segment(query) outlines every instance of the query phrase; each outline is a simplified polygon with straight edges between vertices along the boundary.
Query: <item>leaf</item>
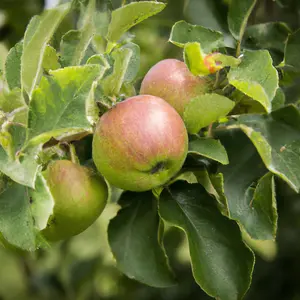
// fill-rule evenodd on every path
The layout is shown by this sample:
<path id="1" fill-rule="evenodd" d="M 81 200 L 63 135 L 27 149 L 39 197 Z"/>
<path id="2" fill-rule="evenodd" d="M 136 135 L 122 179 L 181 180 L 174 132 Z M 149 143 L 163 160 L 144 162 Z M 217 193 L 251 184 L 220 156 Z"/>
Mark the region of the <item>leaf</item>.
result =
<path id="1" fill-rule="evenodd" d="M 209 196 L 201 185 L 197 184 L 190 184 L 183 182 L 177 182 L 163 191 L 160 197 L 159 204 L 159 212 L 164 221 L 183 230 L 188 238 L 193 274 L 196 281 L 207 294 L 215 298 L 225 300 L 242 299 L 249 287 L 251 280 L 254 263 L 254 257 L 252 252 L 245 245 L 242 241 L 240 232 L 238 226 L 232 221 L 222 215 L 219 211 L 215 201 Z"/>
<path id="2" fill-rule="evenodd" d="M 133 2 L 127 5 L 125 5 L 113 11 L 111 21 L 109 25 L 108 32 L 106 37 L 109 41 L 114 43 L 118 41 L 121 36 L 132 27 L 136 25 L 146 19 L 158 13 L 163 10 L 166 6 L 166 4 L 160 2 L 146 1 L 142 1 L 138 2 Z"/>
<path id="3" fill-rule="evenodd" d="M 6 93 L 7 92 L 0 93 L 0 108 L 3 112 L 8 113 L 10 113 L 17 109 L 24 108 L 22 107 L 26 108 L 27 106 L 22 97 L 21 90 L 19 89 L 15 89 L 11 91 Z"/>
<path id="4" fill-rule="evenodd" d="M 86 66 L 69 67 L 53 71 L 50 71 L 51 77 L 43 77 L 39 86 L 33 93 L 30 104 L 28 130 L 28 140 L 35 138 L 37 143 L 44 143 L 52 137 L 57 137 L 66 134 L 72 134 L 90 130 L 91 128 L 86 113 L 88 105 L 90 105 L 89 94 L 91 90 L 93 82 L 98 79 L 103 71 L 100 65 L 84 65 Z"/>
<path id="5" fill-rule="evenodd" d="M 133 51 L 129 48 L 120 48 L 112 52 L 112 57 L 114 61 L 112 73 L 104 78 L 101 82 L 102 87 L 104 92 L 104 95 L 109 96 L 113 96 L 118 95 L 121 89 L 122 85 L 125 81 L 125 77 L 130 67 L 130 62 L 132 61 Z"/>
<path id="6" fill-rule="evenodd" d="M 44 12 L 41 17 L 33 19 L 30 23 L 28 27 L 24 37 L 23 52 L 21 59 L 21 80 L 22 86 L 27 93 L 31 97 L 33 91 L 39 80 L 41 75 L 42 65 L 43 60 L 45 51 L 47 44 L 54 33 L 56 29 L 64 17 L 68 12 L 70 7 L 70 3 L 66 3 Z"/>
<path id="7" fill-rule="evenodd" d="M 272 240 L 276 237 L 277 219 L 275 192 L 275 186 L 272 174 L 265 175 L 267 171 L 260 158 L 256 150 L 240 130 L 226 130 L 226 132 L 219 132 L 218 135 L 226 149 L 229 157 L 230 164 L 226 166 L 220 166 L 219 171 L 224 175 L 224 193 L 227 199 L 229 213 L 229 217 L 237 221 L 248 233 L 253 239 L 268 240 Z"/>
<path id="8" fill-rule="evenodd" d="M 248 19 L 250 15 L 256 4 L 257 0 L 242 0 L 244 1 L 236 0 L 232 0 L 229 5 L 228 20 L 229 30 L 236 40 L 241 41 L 242 39 L 247 25 Z"/>
<path id="9" fill-rule="evenodd" d="M 158 230 L 159 232 L 159 218 L 157 212 L 157 207 L 155 199 L 151 192 L 139 193 L 126 192 L 121 195 L 120 203 L 122 207 L 115 218 L 111 220 L 108 229 L 108 238 L 112 252 L 117 262 L 118 268 L 131 279 L 135 279 L 150 286 L 159 287 L 167 287 L 174 284 L 173 278 L 170 272 L 166 256 L 164 250 L 159 243 Z"/>
<path id="10" fill-rule="evenodd" d="M 299 53 L 300 41 L 300 29 L 298 29 L 298 30 L 288 36 L 288 38 L 285 49 L 285 52 L 283 65 L 292 67 L 296 69 L 298 72 L 300 69 Z"/>
<path id="11" fill-rule="evenodd" d="M 58 57 L 55 49 L 52 47 L 48 45 L 47 44 L 45 51 L 42 65 L 43 69 L 47 72 L 49 72 L 49 70 L 55 70 L 60 68 L 61 67 L 58 61 Z"/>
<path id="12" fill-rule="evenodd" d="M 62 38 L 61 45 L 61 63 L 63 67 L 69 66 L 73 66 L 80 65 L 82 61 L 93 36 L 94 29 L 91 23 L 90 23 L 81 30 L 71 30 L 66 33 Z"/>
<path id="13" fill-rule="evenodd" d="M 51 192 L 46 180 L 43 175 L 39 173 L 36 180 L 35 185 L 35 189 L 29 189 L 29 194 L 31 205 L 31 210 L 34 221 L 34 226 L 40 231 L 46 228 L 49 217 L 53 214 L 54 202 Z"/>
<path id="14" fill-rule="evenodd" d="M 99 115 L 100 111 L 96 103 L 95 94 L 95 92 L 97 88 L 97 81 L 94 81 L 92 85 L 91 89 L 88 95 L 86 102 L 86 117 L 88 121 L 91 125 L 95 125 L 97 122 L 99 118 Z"/>
<path id="15" fill-rule="evenodd" d="M 274 50 L 282 52 L 284 51 L 285 44 L 290 30 L 286 24 L 282 22 L 270 22 L 268 23 L 258 24 L 247 27 L 244 37 L 244 42 L 247 47 L 257 48 L 257 49 L 261 48 Z"/>
<path id="16" fill-rule="evenodd" d="M 256 148 L 267 168 L 273 173 L 277 175 L 289 184 L 296 192 L 300 192 L 300 178 L 298 171 L 300 167 L 300 115 L 298 110 L 293 105 L 289 105 L 273 112 L 269 116 L 263 115 L 252 115 L 239 117 L 238 122 L 232 126 L 234 127 L 239 126 L 250 139 Z"/>
<path id="17" fill-rule="evenodd" d="M 228 209 L 228 205 L 224 190 L 224 181 L 223 174 L 221 173 L 217 174 L 213 174 L 209 173 L 205 168 L 203 171 L 198 171 L 193 173 L 197 176 L 197 182 L 201 184 L 205 189 L 207 193 L 213 196 L 218 202 L 220 211 L 221 211 L 223 215 L 228 216 L 229 214 Z"/>
<path id="18" fill-rule="evenodd" d="M 231 68 L 228 75 L 229 83 L 248 96 L 259 102 L 263 106 L 267 112 L 271 112 L 271 102 L 275 96 L 278 85 L 278 74 L 276 70 L 272 64 L 272 59 L 268 51 L 262 50 L 257 51 L 245 51 L 242 60 L 241 64 L 235 68 Z"/>
<path id="19" fill-rule="evenodd" d="M 225 149 L 221 143 L 217 140 L 210 138 L 206 138 L 192 137 L 189 142 L 189 146 L 188 153 L 190 154 L 194 154 L 203 156 L 221 163 L 222 164 L 227 164 L 229 163 L 227 154 Z"/>
<path id="20" fill-rule="evenodd" d="M 235 104 L 234 102 L 223 96 L 216 94 L 204 94 L 206 95 L 199 96 L 191 100 L 186 107 L 184 111 L 184 121 L 186 125 L 187 129 L 189 133 L 198 133 L 200 129 L 208 125 L 222 117 L 226 116 L 233 108 Z"/>
<path id="21" fill-rule="evenodd" d="M 0 231 L 5 239 L 11 244 L 20 248 L 24 250 L 30 251 L 34 251 L 42 245 L 42 239 L 34 225 L 34 222 L 31 211 L 29 198 L 26 190 L 27 188 L 16 183 L 12 183 L 5 191 L 0 194 L 0 204 L 1 208 L 0 213 Z"/>
<path id="22" fill-rule="evenodd" d="M 0 43 L 0 80 L 2 77 L 4 72 L 5 66 L 5 62 L 8 54 L 8 50 L 5 44 L 1 42 Z"/>
<path id="23" fill-rule="evenodd" d="M 129 49 L 132 51 L 132 55 L 131 55 L 123 82 L 126 83 L 132 83 L 136 78 L 138 74 L 140 66 L 140 47 L 136 44 L 130 42 L 122 46 L 121 49 Z"/>
<path id="24" fill-rule="evenodd" d="M 272 111 L 276 110 L 283 107 L 285 103 L 286 98 L 284 93 L 282 89 L 280 88 L 278 88 L 276 92 L 276 94 L 273 100 L 272 101 Z"/>
<path id="25" fill-rule="evenodd" d="M 35 184 L 35 180 L 37 175 L 39 166 L 36 160 L 38 155 L 42 148 L 37 146 L 35 147 L 31 147 L 22 153 L 20 153 L 18 157 L 14 158 L 10 157 L 7 153 L 4 148 L 0 147 L 0 171 L 17 183 L 33 188 L 34 188 Z"/>
<path id="26" fill-rule="evenodd" d="M 173 25 L 169 41 L 177 46 L 182 47 L 186 44 L 195 42 L 200 43 L 202 48 L 205 53 L 209 53 L 216 49 L 221 48 L 219 47 L 224 47 L 224 42 L 223 33 L 216 31 L 197 25 L 192 25 L 184 21 L 179 21 Z"/>
<path id="27" fill-rule="evenodd" d="M 19 42 L 12 48 L 10 50 L 6 59 L 5 66 L 5 77 L 8 85 L 11 90 L 15 88 L 21 88 L 21 57 L 23 49 L 23 43 Z"/>
<path id="28" fill-rule="evenodd" d="M 196 76 L 202 76 L 209 75 L 215 73 L 223 68 L 228 66 L 232 67 L 236 67 L 240 64 L 241 60 L 221 53 L 216 52 L 206 55 L 203 52 L 200 44 L 196 42 L 186 43 L 184 47 L 184 60 L 192 74 Z"/>
<path id="29" fill-rule="evenodd" d="M 196 76 L 203 76 L 208 75 L 217 71 L 214 67 L 215 67 L 214 61 L 213 60 L 211 65 L 211 61 L 208 65 L 205 60 L 205 55 L 202 51 L 200 43 L 194 42 L 193 43 L 189 43 L 185 44 L 184 49 L 184 61 L 192 74 Z"/>
<path id="30" fill-rule="evenodd" d="M 223 11 L 226 11 L 226 7 L 222 1 L 202 0 L 201 1 L 197 0 L 189 0 L 185 2 L 184 9 L 184 13 L 185 19 L 190 20 L 191 24 L 196 24 L 213 29 L 214 30 L 223 31 L 221 32 L 227 31 L 226 17 Z"/>
<path id="31" fill-rule="evenodd" d="M 33 188 L 38 166 L 35 159 L 40 150 L 39 148 L 30 148 L 27 152 L 22 154 L 19 152 L 22 146 L 25 141 L 27 120 L 28 108 L 23 99 L 22 96 L 21 90 L 16 89 L 8 93 L 0 94 L 0 106 L 5 114 L 5 116 L 0 133 L 0 171 L 2 172 L 16 182 Z"/>

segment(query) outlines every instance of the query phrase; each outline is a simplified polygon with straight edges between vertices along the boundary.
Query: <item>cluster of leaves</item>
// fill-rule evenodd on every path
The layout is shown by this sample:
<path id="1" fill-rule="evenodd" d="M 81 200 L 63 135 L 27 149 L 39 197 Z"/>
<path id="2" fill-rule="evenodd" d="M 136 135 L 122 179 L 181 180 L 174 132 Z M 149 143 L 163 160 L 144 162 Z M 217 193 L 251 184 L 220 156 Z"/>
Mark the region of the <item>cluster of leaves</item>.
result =
<path id="1" fill-rule="evenodd" d="M 197 76 L 209 76 L 214 82 L 212 93 L 193 98 L 185 110 L 184 119 L 190 134 L 189 154 L 181 172 L 167 188 L 143 193 L 124 192 L 119 199 L 120 210 L 108 227 L 109 243 L 119 269 L 129 277 L 155 287 L 166 287 L 175 283 L 163 245 L 164 223 L 182 229 L 188 240 L 192 269 L 195 280 L 208 295 L 220 299 L 242 299 L 249 287 L 254 266 L 254 255 L 246 243 L 255 248 L 255 240 L 276 240 L 277 214 L 275 192 L 275 176 L 286 182 L 298 194 L 300 187 L 300 178 L 297 171 L 300 166 L 300 117 L 297 103 L 291 104 L 292 100 L 285 101 L 285 96 L 300 74 L 298 51 L 300 44 L 300 31 L 293 32 L 285 23 L 256 24 L 247 27 L 248 20 L 256 4 L 255 0 L 230 0 L 227 27 L 223 32 L 181 21 L 173 26 L 169 41 L 183 50 L 183 57 L 191 72 Z M 131 27 L 165 9 L 165 3 L 147 1 L 133 2 L 111 12 L 96 9 L 95 1 L 91 0 L 87 6 L 82 5 L 77 27 L 65 33 L 57 47 L 56 30 L 72 8 L 68 2 L 33 18 L 28 25 L 23 39 L 10 50 L 3 65 L 0 100 L 0 165 L 1 177 L 0 210 L 0 232 L 5 242 L 29 252 L 48 245 L 40 234 L 52 212 L 53 201 L 41 172 L 51 160 L 70 156 L 65 144 L 76 142 L 85 146 L 85 137 L 91 135 L 100 114 L 117 102 L 136 94 L 136 81 L 140 63 L 140 49 L 128 32 Z M 112 197 L 116 191 L 111 188 Z"/>

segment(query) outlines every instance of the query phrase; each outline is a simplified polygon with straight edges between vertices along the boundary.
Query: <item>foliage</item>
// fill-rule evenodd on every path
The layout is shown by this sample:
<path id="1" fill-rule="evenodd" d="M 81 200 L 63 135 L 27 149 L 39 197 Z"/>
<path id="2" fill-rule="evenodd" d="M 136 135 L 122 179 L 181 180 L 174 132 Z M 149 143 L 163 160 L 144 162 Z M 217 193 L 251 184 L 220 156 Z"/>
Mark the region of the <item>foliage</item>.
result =
<path id="1" fill-rule="evenodd" d="M 19 8 L 14 12 L 9 2 L 4 0 L 0 5 L 7 13 L 5 26 L 12 29 L 0 46 L 0 241 L 11 253 L 3 252 L 16 279 L 17 286 L 12 293 L 15 298 L 26 294 L 24 280 L 30 281 L 34 296 L 27 299 L 69 299 L 92 299 L 93 295 L 105 295 L 105 299 L 115 299 L 116 294 L 141 299 L 183 299 L 191 288 L 202 300 L 207 298 L 197 285 L 209 296 L 223 300 L 244 299 L 253 280 L 256 287 L 255 253 L 265 259 L 272 259 L 276 254 L 277 230 L 284 233 L 285 228 L 277 224 L 281 217 L 288 222 L 289 212 L 296 219 L 299 207 L 288 199 L 298 200 L 300 189 L 300 122 L 299 101 L 300 68 L 299 64 L 300 26 L 295 7 L 300 8 L 298 1 L 288 0 L 273 1 L 237 0 L 224 1 L 190 0 L 181 5 L 171 0 L 167 3 L 155 1 L 67 1 L 28 20 L 27 10 L 22 22 L 28 23 L 24 34 L 16 24 Z M 51 196 L 46 182 L 42 178 L 42 173 L 53 160 L 70 159 L 92 167 L 91 142 L 96 123 L 101 116 L 119 102 L 139 93 L 140 81 L 151 66 L 165 57 L 181 58 L 194 76 L 207 76 L 213 84 L 213 91 L 193 98 L 185 108 L 183 118 L 189 133 L 189 147 L 188 156 L 180 172 L 165 185 L 143 193 L 123 191 L 109 184 L 109 202 L 103 215 L 82 235 L 58 244 L 50 245 L 41 232 L 53 213 L 53 204 L 48 201 Z M 138 287 L 148 296 L 132 295 L 129 290 Z M 155 288 L 166 288 L 161 291 L 144 287 L 120 274 Z M 129 287 L 116 292 L 116 281 Z M 100 282 L 105 272 L 108 287 L 93 282 Z M 20 261 L 26 271 L 26 276 L 22 274 L 16 261 Z M 0 296 L 9 299 L 10 295 L 0 287 Z M 282 209 L 277 197 L 286 204 L 288 213 Z M 41 12 L 39 3 L 29 15 Z M 295 291 L 288 299 L 299 297 L 300 291 Z M 248 297 L 259 298 L 251 289 Z M 38 271 L 41 265 L 45 266 L 44 272 Z M 269 14 L 261 13 L 268 7 Z M 190 260 L 190 269 L 185 263 Z M 191 275 L 196 283 L 190 282 Z M 279 235 L 279 242 L 285 238 Z"/>

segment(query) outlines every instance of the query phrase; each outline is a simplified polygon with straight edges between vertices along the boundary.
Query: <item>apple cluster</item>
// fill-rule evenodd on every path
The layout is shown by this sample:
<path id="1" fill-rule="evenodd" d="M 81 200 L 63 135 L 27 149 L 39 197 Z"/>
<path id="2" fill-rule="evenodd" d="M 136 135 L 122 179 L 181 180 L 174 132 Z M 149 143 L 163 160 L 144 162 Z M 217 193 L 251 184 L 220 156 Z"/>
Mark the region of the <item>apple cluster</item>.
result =
<path id="1" fill-rule="evenodd" d="M 204 94 L 208 89 L 207 79 L 195 76 L 190 72 L 184 62 L 174 59 L 166 59 L 153 66 L 144 78 L 141 86 L 140 95 L 129 98 L 115 105 L 100 118 L 96 126 L 93 139 L 93 160 L 98 170 L 105 179 L 113 185 L 124 190 L 139 192 L 150 190 L 162 186 L 172 179 L 181 169 L 186 158 L 188 149 L 188 134 L 182 117 L 185 107 L 191 99 L 200 94 Z M 105 207 L 108 196 L 108 189 L 105 180 L 98 174 L 87 168 L 68 161 L 61 160 L 51 164 L 45 172 L 45 176 L 55 202 L 54 211 L 43 233 L 48 240 L 61 240 L 80 233 L 90 226 L 99 216 Z"/>
<path id="2" fill-rule="evenodd" d="M 188 69 L 184 62 L 174 59 L 166 59 L 153 66 L 146 75 L 142 82 L 139 96 L 132 97 L 118 104 L 100 118 L 95 131 L 93 142 L 93 160 L 100 173 L 112 184 L 122 189 L 139 192 L 149 190 L 165 184 L 180 170 L 186 158 L 188 149 L 188 135 L 182 118 L 185 107 L 191 99 L 206 92 L 208 86 L 205 78 L 194 76 Z"/>

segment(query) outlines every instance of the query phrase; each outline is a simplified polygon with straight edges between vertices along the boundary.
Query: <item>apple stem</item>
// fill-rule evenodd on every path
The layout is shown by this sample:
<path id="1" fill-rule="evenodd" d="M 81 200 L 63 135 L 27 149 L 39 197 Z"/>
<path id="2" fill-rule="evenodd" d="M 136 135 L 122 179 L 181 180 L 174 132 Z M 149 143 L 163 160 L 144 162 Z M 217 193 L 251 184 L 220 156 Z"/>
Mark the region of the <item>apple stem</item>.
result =
<path id="1" fill-rule="evenodd" d="M 76 153 L 76 150 L 73 144 L 69 144 L 69 150 L 71 158 L 71 161 L 75 164 L 80 164 L 79 158 L 78 157 Z"/>
<path id="2" fill-rule="evenodd" d="M 212 126 L 213 128 L 213 123 L 212 123 L 208 126 L 207 137 L 212 138 L 213 138 L 213 133 Z"/>
<path id="3" fill-rule="evenodd" d="M 218 87 L 220 76 L 220 71 L 217 71 L 216 76 L 215 82 L 213 88 L 214 89 L 216 89 Z"/>
<path id="4" fill-rule="evenodd" d="M 236 57 L 239 57 L 241 52 L 241 40 L 238 40 L 237 42 Z"/>

